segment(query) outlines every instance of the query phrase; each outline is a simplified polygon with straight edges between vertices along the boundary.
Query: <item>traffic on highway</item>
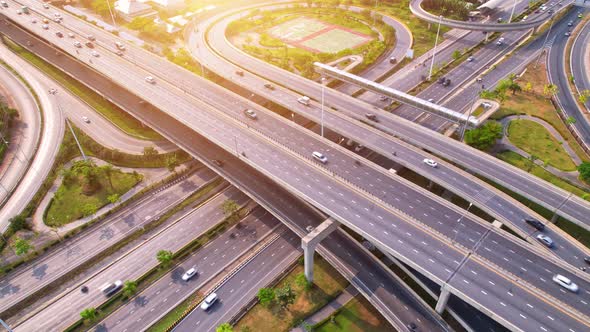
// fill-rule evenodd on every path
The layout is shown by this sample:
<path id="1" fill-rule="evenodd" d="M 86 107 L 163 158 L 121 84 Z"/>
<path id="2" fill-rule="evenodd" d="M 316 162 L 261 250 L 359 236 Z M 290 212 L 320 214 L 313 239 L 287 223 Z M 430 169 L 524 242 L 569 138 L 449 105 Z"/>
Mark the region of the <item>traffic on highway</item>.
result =
<path id="1" fill-rule="evenodd" d="M 154 21 L 151 4 L 119 3 L 107 11 L 35 0 L 4 0 L 0 2 L 1 64 L 13 73 L 11 85 L 0 81 L 0 94 L 27 86 L 16 97 L 17 114 L 26 109 L 22 121 L 33 127 L 47 153 L 30 147 L 36 141 L 14 130 L 14 145 L 26 144 L 25 160 L 45 161 L 47 169 L 30 173 L 27 162 L 0 164 L 15 184 L 0 208 L 3 229 L 0 292 L 0 324 L 9 331 L 135 331 L 158 330 L 224 332 L 249 328 L 266 309 L 269 323 L 278 330 L 326 328 L 343 318 L 342 313 L 362 302 L 382 330 L 417 331 L 503 330 L 520 331 L 585 331 L 590 329 L 590 164 L 587 107 L 590 48 L 585 43 L 589 25 L 585 1 L 551 1 L 544 3 L 487 1 L 471 9 L 472 3 L 448 13 L 449 0 L 412 1 L 400 12 L 393 1 L 349 5 L 308 2 L 296 5 L 280 1 L 220 1 L 190 13 L 185 5 L 159 4 L 170 12 Z M 315 252 L 346 284 L 336 291 L 314 277 Z M 66 213 L 79 213 L 70 224 L 56 224 L 45 217 L 64 197 L 71 201 Z M 133 174 L 146 187 L 121 189 L 125 174 Z M 300 309 L 297 326 L 271 322 Z M 370 330 L 366 315 L 356 317 L 359 330 Z M 416 28 L 424 29 L 433 43 L 423 41 Z M 190 156 L 179 162 L 179 148 Z M 344 290 L 345 285 L 356 288 L 355 296 Z"/>

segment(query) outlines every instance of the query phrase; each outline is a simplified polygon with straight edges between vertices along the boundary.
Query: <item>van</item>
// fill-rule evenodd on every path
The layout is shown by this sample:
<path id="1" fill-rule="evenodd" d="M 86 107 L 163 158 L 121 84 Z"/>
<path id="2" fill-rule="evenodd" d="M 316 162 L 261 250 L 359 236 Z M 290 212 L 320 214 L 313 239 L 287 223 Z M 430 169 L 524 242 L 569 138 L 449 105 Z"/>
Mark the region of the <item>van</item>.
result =
<path id="1" fill-rule="evenodd" d="M 325 156 L 321 153 L 317 151 L 314 151 L 312 154 L 313 158 L 319 161 L 324 164 L 328 163 L 327 162 L 327 157 Z"/>
<path id="2" fill-rule="evenodd" d="M 306 106 L 309 106 L 310 104 L 310 98 L 306 96 L 303 96 L 299 98 L 298 97 L 297 101 L 302 104 Z"/>
<path id="3" fill-rule="evenodd" d="M 114 294 L 115 293 L 122 287 L 123 283 L 121 280 L 117 280 L 113 283 L 107 283 L 100 287 L 101 292 L 106 296 L 108 297 Z"/>

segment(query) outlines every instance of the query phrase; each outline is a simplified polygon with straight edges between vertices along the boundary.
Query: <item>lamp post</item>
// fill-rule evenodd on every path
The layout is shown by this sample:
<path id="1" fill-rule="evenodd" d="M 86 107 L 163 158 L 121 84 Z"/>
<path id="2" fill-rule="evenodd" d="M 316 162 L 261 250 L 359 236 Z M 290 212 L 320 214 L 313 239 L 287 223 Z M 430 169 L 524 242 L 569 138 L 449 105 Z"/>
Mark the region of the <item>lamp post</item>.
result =
<path id="1" fill-rule="evenodd" d="M 550 26 L 545 39 L 542 50 L 538 57 L 534 67 L 536 70 L 539 61 L 545 49 L 549 36 L 550 35 L 554 20 L 552 16 L 551 19 Z"/>
<path id="2" fill-rule="evenodd" d="M 441 14 L 439 17 L 439 21 L 437 31 L 434 48 L 433 47 L 433 52 L 431 64 L 428 77 L 428 81 L 430 81 L 432 74 L 435 58 L 436 53 L 437 49 L 438 40 L 439 38 L 440 28 L 443 16 Z"/>
<path id="3" fill-rule="evenodd" d="M 475 107 L 475 104 L 478 99 L 479 93 L 478 93 L 474 96 L 474 100 L 473 103 L 470 108 L 466 119 L 461 132 L 460 137 L 460 142 L 462 142 L 464 138 L 464 136 L 469 119 Z M 481 90 L 480 91 L 484 89 L 485 87 L 486 86 L 482 84 L 481 86 Z"/>
<path id="4" fill-rule="evenodd" d="M 514 0 L 513 5 L 511 12 L 510 19 L 509 17 L 508 23 L 511 23 L 515 10 L 516 4 L 517 4 L 517 0 Z"/>
<path id="5" fill-rule="evenodd" d="M 458 233 L 459 232 L 457 228 L 460 223 L 465 216 L 469 211 L 469 210 L 472 206 L 474 204 L 470 202 L 468 207 L 465 212 L 466 213 L 463 213 L 457 221 L 455 228 L 455 234 L 453 238 L 453 242 L 456 242 L 456 237 Z"/>
<path id="6" fill-rule="evenodd" d="M 322 76 L 321 81 L 322 90 L 321 97 L 321 136 L 324 137 L 324 103 L 325 97 L 324 99 L 325 91 L 325 84 L 326 78 Z"/>

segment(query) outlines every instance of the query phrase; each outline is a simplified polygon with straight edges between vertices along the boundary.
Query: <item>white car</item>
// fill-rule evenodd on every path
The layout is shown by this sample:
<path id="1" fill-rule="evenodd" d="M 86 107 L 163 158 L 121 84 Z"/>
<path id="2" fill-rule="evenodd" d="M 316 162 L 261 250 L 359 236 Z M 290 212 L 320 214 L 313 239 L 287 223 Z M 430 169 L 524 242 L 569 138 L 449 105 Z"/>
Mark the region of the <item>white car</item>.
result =
<path id="1" fill-rule="evenodd" d="M 46 24 L 43 24 L 42 27 L 43 29 L 48 30 L 49 28 L 50 27 Z"/>
<path id="2" fill-rule="evenodd" d="M 299 98 L 298 97 L 297 101 L 302 104 L 306 106 L 309 106 L 310 104 L 310 98 L 306 96 L 303 96 Z"/>
<path id="3" fill-rule="evenodd" d="M 314 151 L 312 154 L 313 158 L 319 161 L 324 164 L 326 164 L 328 160 L 326 156 L 325 156 L 321 153 L 317 151 Z"/>
<path id="4" fill-rule="evenodd" d="M 154 84 L 155 83 L 155 79 L 151 76 L 147 76 L 146 78 L 145 76 L 145 81 L 151 84 Z"/>
<path id="5" fill-rule="evenodd" d="M 90 123 L 90 119 L 88 117 L 84 116 L 82 116 L 82 120 L 86 123 Z"/>
<path id="6" fill-rule="evenodd" d="M 244 114 L 248 117 L 252 119 L 257 119 L 257 115 L 255 111 L 250 109 L 245 109 L 244 112 Z"/>
<path id="7" fill-rule="evenodd" d="M 431 159 L 426 158 L 426 159 L 423 160 L 424 163 L 429 166 L 435 168 L 437 168 L 438 165 L 437 162 Z"/>
<path id="8" fill-rule="evenodd" d="M 43 6 L 44 9 L 49 9 L 50 8 L 49 5 L 44 3 Z"/>
<path id="9" fill-rule="evenodd" d="M 483 108 L 488 109 L 492 107 L 492 104 L 489 102 L 482 102 L 481 105 Z"/>
<path id="10" fill-rule="evenodd" d="M 183 274 L 182 279 L 183 281 L 187 281 L 191 279 L 192 277 L 196 275 L 197 271 L 196 268 L 192 267 Z"/>
<path id="11" fill-rule="evenodd" d="M 474 57 L 473 56 L 469 56 L 467 59 L 468 62 L 470 62 L 474 61 Z"/>
<path id="12" fill-rule="evenodd" d="M 75 38 L 75 37 L 74 33 L 71 33 L 71 32 L 67 34 L 69 38 Z"/>
<path id="13" fill-rule="evenodd" d="M 93 57 L 99 57 L 100 56 L 98 52 L 96 51 L 92 51 L 91 54 Z"/>
<path id="14" fill-rule="evenodd" d="M 552 247 L 554 243 L 552 239 L 548 236 L 543 234 L 538 234 L 536 237 L 538 241 L 539 241 L 542 243 L 546 246 L 550 248 Z"/>
<path id="15" fill-rule="evenodd" d="M 200 306 L 202 310 L 207 311 L 217 300 L 218 299 L 217 294 L 213 293 L 211 293 L 211 294 L 207 296 Z"/>
<path id="16" fill-rule="evenodd" d="M 564 288 L 565 288 L 570 291 L 576 293 L 578 290 L 578 286 L 574 283 L 568 278 L 562 275 L 558 274 L 557 274 L 553 276 L 552 280 L 559 285 Z"/>
<path id="17" fill-rule="evenodd" d="M 496 44 L 500 46 L 503 45 L 505 39 L 502 37 L 497 40 Z"/>
<path id="18" fill-rule="evenodd" d="M 78 41 L 76 41 L 72 44 L 77 48 L 82 48 L 82 44 Z"/>

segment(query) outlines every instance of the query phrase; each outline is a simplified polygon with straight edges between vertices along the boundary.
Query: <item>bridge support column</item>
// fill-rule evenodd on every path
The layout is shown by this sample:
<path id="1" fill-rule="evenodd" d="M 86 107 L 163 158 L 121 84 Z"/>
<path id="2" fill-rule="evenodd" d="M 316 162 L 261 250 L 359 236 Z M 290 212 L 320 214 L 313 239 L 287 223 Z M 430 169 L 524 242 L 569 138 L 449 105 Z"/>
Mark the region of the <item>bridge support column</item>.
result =
<path id="1" fill-rule="evenodd" d="M 444 283 L 442 287 L 441 285 L 441 292 L 436 305 L 435 309 L 437 313 L 441 314 L 445 311 L 446 305 L 450 296 L 450 293 L 445 284 Z"/>
<path id="2" fill-rule="evenodd" d="M 328 218 L 304 237 L 302 239 L 302 247 L 304 251 L 304 273 L 306 278 L 309 282 L 313 282 L 313 267 L 315 248 L 322 240 L 339 227 L 340 224 L 332 218 Z"/>
<path id="3" fill-rule="evenodd" d="M 550 221 L 552 222 L 550 223 L 556 223 L 557 219 L 558 221 L 559 215 L 556 213 L 554 213 Z"/>

